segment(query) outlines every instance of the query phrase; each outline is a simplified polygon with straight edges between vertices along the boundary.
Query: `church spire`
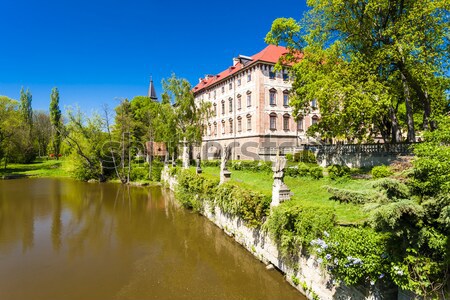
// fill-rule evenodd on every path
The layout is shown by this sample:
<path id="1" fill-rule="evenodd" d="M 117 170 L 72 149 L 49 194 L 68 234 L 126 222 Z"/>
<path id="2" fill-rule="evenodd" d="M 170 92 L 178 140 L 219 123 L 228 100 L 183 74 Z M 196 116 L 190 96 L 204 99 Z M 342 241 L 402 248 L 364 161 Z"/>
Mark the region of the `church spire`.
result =
<path id="1" fill-rule="evenodd" d="M 150 77 L 150 82 L 148 92 L 148 96 L 151 100 L 156 101 L 157 101 L 158 97 L 157 97 L 153 82 L 152 77 Z"/>

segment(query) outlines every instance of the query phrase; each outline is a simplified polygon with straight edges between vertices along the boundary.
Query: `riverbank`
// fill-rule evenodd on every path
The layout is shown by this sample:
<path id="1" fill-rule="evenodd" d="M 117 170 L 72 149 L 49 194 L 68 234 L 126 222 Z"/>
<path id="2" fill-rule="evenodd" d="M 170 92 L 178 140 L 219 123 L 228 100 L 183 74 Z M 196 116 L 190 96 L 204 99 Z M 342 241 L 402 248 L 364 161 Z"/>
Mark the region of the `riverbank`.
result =
<path id="1" fill-rule="evenodd" d="M 65 160 L 45 159 L 38 159 L 32 163 L 26 164 L 22 164 L 12 163 L 7 165 L 5 169 L 3 166 L 0 170 L 0 178 L 5 179 L 10 179 L 26 177 L 41 177 L 64 178 L 68 178 L 72 177 L 68 169 L 67 164 Z"/>

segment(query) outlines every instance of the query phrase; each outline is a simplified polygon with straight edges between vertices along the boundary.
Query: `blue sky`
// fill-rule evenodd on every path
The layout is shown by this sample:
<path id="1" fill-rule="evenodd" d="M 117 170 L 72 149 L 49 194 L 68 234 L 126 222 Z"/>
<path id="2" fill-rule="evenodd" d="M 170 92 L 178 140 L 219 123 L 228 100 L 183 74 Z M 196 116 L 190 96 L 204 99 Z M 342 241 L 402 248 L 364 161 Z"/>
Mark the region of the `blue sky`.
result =
<path id="1" fill-rule="evenodd" d="M 47 110 L 51 88 L 56 86 L 60 89 L 61 106 L 78 105 L 85 111 L 100 110 L 103 103 L 113 107 L 117 105 L 120 98 L 129 98 L 147 93 L 149 79 L 152 75 L 158 95 L 162 92 L 161 79 L 170 77 L 171 72 L 188 79 L 194 86 L 204 74 L 218 73 L 229 66 L 233 57 L 239 54 L 253 55 L 265 47 L 264 36 L 269 31 L 272 21 L 279 17 L 292 17 L 299 20 L 306 8 L 305 1 L 237 1 L 153 1 L 135 0 L 109 1 L 87 0 L 68 1 L 42 0 L 38 1 L 24 0 L 0 0 L 0 40 L 0 94 L 18 100 L 21 87 L 29 88 L 33 95 L 33 108 Z"/>

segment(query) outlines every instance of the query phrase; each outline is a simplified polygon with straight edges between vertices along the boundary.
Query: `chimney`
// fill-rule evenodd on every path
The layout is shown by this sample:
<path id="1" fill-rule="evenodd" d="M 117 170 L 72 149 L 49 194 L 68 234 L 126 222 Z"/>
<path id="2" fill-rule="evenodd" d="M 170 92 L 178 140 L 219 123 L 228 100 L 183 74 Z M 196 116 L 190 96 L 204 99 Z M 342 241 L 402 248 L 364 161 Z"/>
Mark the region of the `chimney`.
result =
<path id="1" fill-rule="evenodd" d="M 237 62 L 238 64 L 240 60 L 238 59 L 240 58 L 233 58 L 233 66 L 236 66 Z"/>

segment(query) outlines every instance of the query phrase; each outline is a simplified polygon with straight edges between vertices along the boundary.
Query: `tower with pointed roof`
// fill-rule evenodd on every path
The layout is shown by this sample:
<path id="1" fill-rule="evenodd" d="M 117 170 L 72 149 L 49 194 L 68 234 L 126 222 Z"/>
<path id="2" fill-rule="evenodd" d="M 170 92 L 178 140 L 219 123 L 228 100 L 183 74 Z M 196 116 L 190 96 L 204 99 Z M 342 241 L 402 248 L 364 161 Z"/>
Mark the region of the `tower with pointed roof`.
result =
<path id="1" fill-rule="evenodd" d="M 150 81 L 148 91 L 148 97 L 153 101 L 157 101 L 158 99 L 158 97 L 157 97 L 153 82 L 152 77 L 150 77 Z"/>

